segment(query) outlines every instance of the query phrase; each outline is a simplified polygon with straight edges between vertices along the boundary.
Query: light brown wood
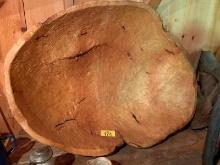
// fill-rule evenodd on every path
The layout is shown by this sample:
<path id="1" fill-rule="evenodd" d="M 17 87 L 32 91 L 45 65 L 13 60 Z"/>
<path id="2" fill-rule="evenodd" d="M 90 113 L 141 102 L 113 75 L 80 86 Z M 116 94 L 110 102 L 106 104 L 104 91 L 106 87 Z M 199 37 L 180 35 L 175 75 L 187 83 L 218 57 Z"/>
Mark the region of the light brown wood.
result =
<path id="1" fill-rule="evenodd" d="M 1 55 L 0 59 L 2 63 L 3 61 L 3 60 L 8 51 L 14 43 L 21 35 L 22 34 L 21 29 L 21 24 L 23 24 L 21 17 L 22 17 L 23 12 L 20 7 L 21 7 L 20 0 L 15 0 L 14 2 L 10 1 L 6 1 L 4 5 L 1 7 L 0 14 L 0 25 L 1 23 L 0 30 L 0 52 Z"/>
<path id="2" fill-rule="evenodd" d="M 64 4 L 64 8 L 66 9 L 74 5 L 74 0 L 63 0 Z"/>
<path id="3" fill-rule="evenodd" d="M 34 25 L 44 22 L 47 18 L 53 15 L 58 12 L 68 8 L 72 6 L 73 4 L 73 0 L 55 0 L 57 1 L 51 0 L 37 0 L 33 1 L 27 0 L 23 0 L 24 3 L 25 15 L 28 28 L 29 28 Z"/>
<path id="4" fill-rule="evenodd" d="M 13 118 L 13 117 L 10 112 L 3 92 L 3 85 L 4 87 L 3 78 L 3 65 L 5 57 L 8 51 L 19 37 L 22 35 L 21 28 L 25 26 L 24 13 L 22 9 L 22 4 L 20 0 L 16 0 L 12 1 L 9 0 L 4 2 L 4 4 L 0 9 L 0 61 L 0 106 L 5 117 L 6 118 L 9 125 L 15 134 L 16 133 L 18 132 L 22 129 L 20 127 Z M 6 126 L 5 121 L 2 117 L 2 115 L 0 115 L 0 131 L 2 132 L 6 132 L 10 131 Z"/>
<path id="5" fill-rule="evenodd" d="M 60 0 L 23 0 L 24 4 L 25 14 L 27 25 L 28 29 L 29 28 L 32 26 L 45 21 L 47 18 L 56 13 L 60 11 L 65 9 L 64 4 L 68 1 Z"/>
<path id="6" fill-rule="evenodd" d="M 1 106 L 5 116 L 5 120 L 0 115 L 0 132 L 7 132 L 9 131 L 4 122 L 8 122 L 10 126 L 14 133 L 18 133 L 21 129 L 17 123 L 17 125 L 9 111 L 3 91 L 2 92 L 3 87 L 2 66 L 4 59 L 8 51 L 14 43 L 27 29 L 25 14 L 27 18 L 28 28 L 29 28 L 33 25 L 38 23 L 55 13 L 69 7 L 73 5 L 73 0 L 67 0 L 53 1 L 49 0 L 39 1 L 41 0 L 33 1 L 28 1 L 18 0 L 12 1 L 8 0 L 10 1 L 5 1 L 5 4 L 1 3 L 4 1 L 0 1 L 0 6 L 2 5 L 0 12 L 0 24 L 2 25 L 0 28 L 0 58 L 0 92 L 1 90 L 0 100 Z M 26 8 L 24 12 L 24 4 Z"/>
<path id="7" fill-rule="evenodd" d="M 143 3 L 125 2 L 93 2 L 73 7 L 52 17 L 40 26 L 36 26 L 22 37 L 10 51 L 5 62 L 5 85 L 7 98 L 13 114 L 22 127 L 32 136 L 43 143 L 55 146 L 76 154 L 93 156 L 109 154 L 125 143 L 138 147 L 149 147 L 163 140 L 170 134 L 186 125 L 193 116 L 196 94 L 193 69 L 185 57 L 183 52 L 163 29 L 159 18 L 153 10 Z M 116 137 L 100 137 L 101 130 L 112 130 L 116 131 Z"/>
<path id="8" fill-rule="evenodd" d="M 77 5 L 85 3 L 94 2 L 100 3 L 99 2 L 107 1 L 111 2 L 112 0 L 74 0 L 74 5 Z M 115 1 L 123 1 L 127 2 L 131 1 L 138 2 L 144 2 L 144 0 L 113 0 Z M 149 1 L 151 0 L 147 0 Z"/>
<path id="9" fill-rule="evenodd" d="M 116 1 L 121 1 L 130 2 L 128 1 L 141 2 L 147 4 L 152 7 L 152 8 L 156 10 L 159 5 L 161 2 L 161 0 L 113 0 Z M 80 5 L 78 4 L 88 3 L 89 1 L 93 2 L 94 1 L 98 2 L 109 1 L 113 1 L 111 0 L 74 0 L 74 5 Z"/>

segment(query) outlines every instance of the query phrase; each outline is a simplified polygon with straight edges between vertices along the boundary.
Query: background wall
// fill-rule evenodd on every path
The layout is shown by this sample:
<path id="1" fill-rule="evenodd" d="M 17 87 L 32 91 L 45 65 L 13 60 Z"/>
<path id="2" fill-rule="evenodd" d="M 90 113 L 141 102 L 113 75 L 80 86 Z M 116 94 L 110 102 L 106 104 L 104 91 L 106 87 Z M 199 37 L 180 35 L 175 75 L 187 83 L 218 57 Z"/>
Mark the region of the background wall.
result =
<path id="1" fill-rule="evenodd" d="M 162 0 L 157 10 L 163 22 L 164 27 L 174 36 L 176 40 L 180 42 L 183 47 L 187 50 L 190 55 L 189 57 L 192 62 L 196 60 L 199 50 L 211 50 L 216 53 L 220 45 L 220 0 Z"/>

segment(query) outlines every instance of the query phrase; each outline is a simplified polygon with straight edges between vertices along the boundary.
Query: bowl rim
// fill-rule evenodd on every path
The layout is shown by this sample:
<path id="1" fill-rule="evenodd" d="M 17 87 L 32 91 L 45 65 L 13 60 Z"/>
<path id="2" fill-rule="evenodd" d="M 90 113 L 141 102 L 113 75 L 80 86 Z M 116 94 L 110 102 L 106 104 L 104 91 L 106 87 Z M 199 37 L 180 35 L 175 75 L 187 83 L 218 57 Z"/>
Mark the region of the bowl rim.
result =
<path id="1" fill-rule="evenodd" d="M 111 0 L 113 1 L 102 1 L 100 2 L 92 1 L 81 4 L 75 5 L 65 10 L 63 10 L 51 16 L 44 22 L 33 26 L 24 33 L 15 43 L 6 55 L 3 68 L 4 84 L 4 93 L 6 96 L 9 106 L 9 108 L 13 116 L 22 128 L 23 129 L 36 140 L 44 144 L 51 145 L 64 150 L 74 153 L 87 156 L 89 155 L 92 156 L 97 156 L 110 154 L 109 150 L 97 149 L 91 149 L 90 151 L 83 149 L 76 148 L 52 141 L 52 140 L 41 135 L 32 129 L 29 125 L 27 120 L 22 113 L 16 104 L 12 89 L 11 82 L 10 72 L 12 63 L 20 49 L 24 46 L 26 42 L 30 40 L 35 33 L 41 28 L 51 23 L 57 19 L 65 15 L 70 13 L 74 13 L 78 11 L 83 10 L 90 8 L 96 7 L 115 6 L 127 6 L 136 7 L 142 9 L 144 9 L 150 13 L 156 20 L 160 20 L 160 19 L 157 13 L 149 6 L 145 3 L 144 2 L 126 1 L 122 0 L 118 1 Z M 87 153 L 84 151 L 88 151 L 89 154 L 85 154 Z M 104 153 L 105 154 L 100 154 L 100 152 Z M 114 147 L 117 148 L 117 146 Z"/>

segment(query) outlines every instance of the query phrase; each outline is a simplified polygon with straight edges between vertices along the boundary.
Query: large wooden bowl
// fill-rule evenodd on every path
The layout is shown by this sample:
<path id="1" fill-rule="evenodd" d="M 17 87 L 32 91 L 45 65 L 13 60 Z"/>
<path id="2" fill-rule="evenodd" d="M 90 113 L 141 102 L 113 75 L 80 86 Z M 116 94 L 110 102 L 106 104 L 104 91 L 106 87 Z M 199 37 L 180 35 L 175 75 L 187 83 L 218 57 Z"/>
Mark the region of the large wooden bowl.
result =
<path id="1" fill-rule="evenodd" d="M 52 17 L 41 25 L 34 28 L 25 34 L 10 51 L 5 62 L 5 73 L 6 95 L 13 115 L 23 128 L 33 137 L 43 143 L 55 146 L 76 154 L 96 156 L 108 154 L 125 143 L 139 147 L 149 147 L 163 140 L 170 134 L 183 127 L 191 118 L 194 112 L 195 98 L 194 76 L 192 68 L 181 50 L 163 29 L 159 18 L 152 9 L 142 3 L 126 2 L 101 2 L 97 3 L 90 3 L 71 8 Z M 101 130 L 115 130 L 115 137 L 104 137 L 100 135 Z"/>

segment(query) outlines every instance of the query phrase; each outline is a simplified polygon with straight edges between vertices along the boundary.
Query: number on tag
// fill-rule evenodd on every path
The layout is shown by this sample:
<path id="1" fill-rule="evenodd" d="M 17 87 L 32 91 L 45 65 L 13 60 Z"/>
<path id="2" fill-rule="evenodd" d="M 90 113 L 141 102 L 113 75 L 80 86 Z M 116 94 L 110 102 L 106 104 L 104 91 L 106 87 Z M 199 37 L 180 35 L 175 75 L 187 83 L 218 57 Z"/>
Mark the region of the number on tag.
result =
<path id="1" fill-rule="evenodd" d="M 114 130 L 101 130 L 101 136 L 106 137 L 115 137 L 116 135 Z"/>

